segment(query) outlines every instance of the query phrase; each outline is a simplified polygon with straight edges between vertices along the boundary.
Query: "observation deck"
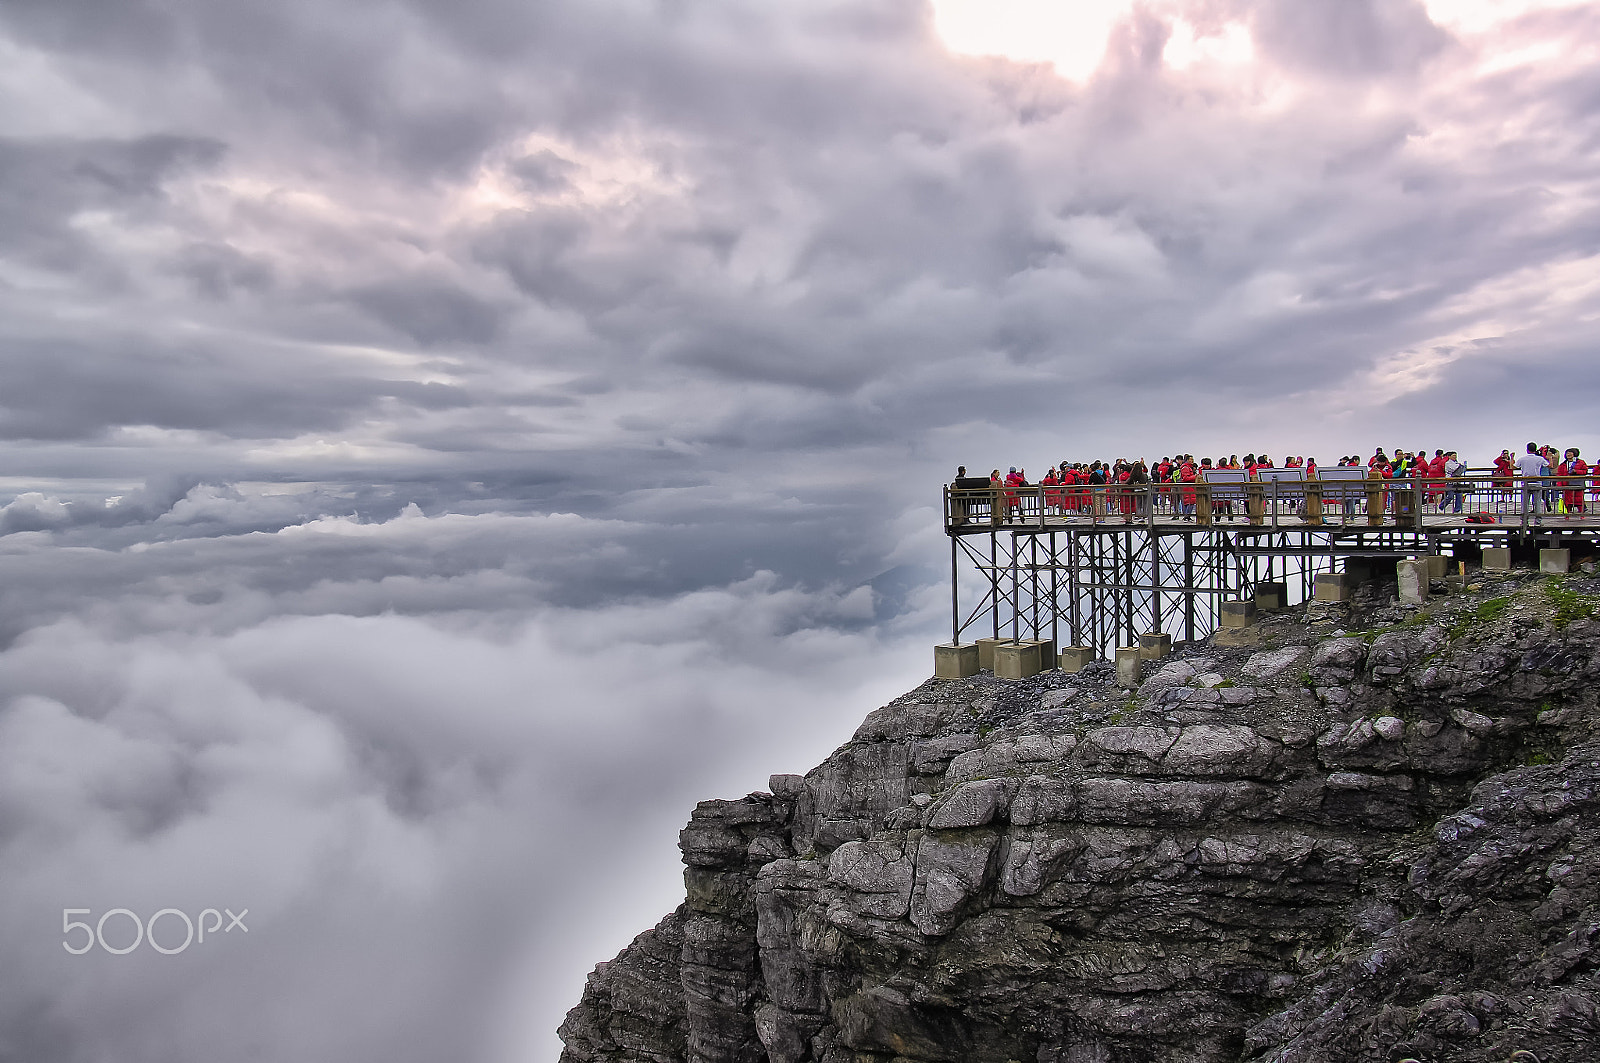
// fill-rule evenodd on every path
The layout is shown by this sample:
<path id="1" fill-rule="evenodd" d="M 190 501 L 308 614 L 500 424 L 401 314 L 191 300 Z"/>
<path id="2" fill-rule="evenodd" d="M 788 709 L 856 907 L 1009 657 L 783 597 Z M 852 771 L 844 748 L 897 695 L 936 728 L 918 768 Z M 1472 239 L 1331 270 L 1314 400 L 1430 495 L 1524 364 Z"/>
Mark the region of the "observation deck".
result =
<path id="1" fill-rule="evenodd" d="M 1590 553 L 1600 535 L 1600 476 L 1503 477 L 1479 468 L 1448 478 L 1375 479 L 1364 467 L 1333 467 L 1308 478 L 1306 469 L 1209 470 L 1195 483 L 943 488 L 942 520 L 951 544 L 951 643 L 935 654 L 942 670 L 951 656 L 969 659 L 965 645 L 1036 644 L 1041 668 L 1055 665 L 1060 647 L 1071 645 L 1076 661 L 1111 655 L 1124 647 L 1205 639 L 1249 607 L 1281 608 L 1310 600 L 1326 585 L 1332 601 L 1341 585 L 1347 587 L 1401 561 L 1422 561 L 1436 579 L 1474 567 L 1505 567 L 1532 560 L 1564 571 L 1573 551 Z"/>

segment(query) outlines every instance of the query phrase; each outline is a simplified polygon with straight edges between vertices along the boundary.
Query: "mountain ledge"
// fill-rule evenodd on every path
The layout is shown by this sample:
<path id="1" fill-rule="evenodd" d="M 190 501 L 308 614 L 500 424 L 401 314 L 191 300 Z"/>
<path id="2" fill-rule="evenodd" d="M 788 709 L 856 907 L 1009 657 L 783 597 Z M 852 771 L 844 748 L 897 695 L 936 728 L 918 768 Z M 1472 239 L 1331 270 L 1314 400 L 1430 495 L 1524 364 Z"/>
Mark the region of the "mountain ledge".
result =
<path id="1" fill-rule="evenodd" d="M 1412 610 L 1394 604 L 1394 582 L 1367 584 L 1352 604 L 1300 606 L 1263 621 L 1261 646 L 1240 650 L 1198 644 L 1151 663 L 1137 691 L 1119 689 L 1109 665 L 1021 680 L 932 680 L 870 715 L 849 742 L 805 776 L 773 776 L 770 793 L 699 803 L 681 836 L 687 898 L 677 910 L 596 971 L 560 1029 L 563 1063 L 934 1063 L 1177 1063 L 1438 1060 L 1589 1060 L 1600 1030 L 1600 737 L 1596 731 L 1600 580 L 1513 573 Z"/>

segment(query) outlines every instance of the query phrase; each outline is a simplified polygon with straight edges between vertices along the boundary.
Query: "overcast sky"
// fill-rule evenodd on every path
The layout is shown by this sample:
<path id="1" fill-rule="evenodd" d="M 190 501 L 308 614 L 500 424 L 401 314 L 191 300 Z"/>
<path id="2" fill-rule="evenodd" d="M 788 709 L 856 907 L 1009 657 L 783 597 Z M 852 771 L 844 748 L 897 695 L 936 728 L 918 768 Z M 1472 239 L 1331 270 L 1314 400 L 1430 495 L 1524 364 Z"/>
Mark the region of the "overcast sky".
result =
<path id="1" fill-rule="evenodd" d="M 585 973 L 680 899 L 676 833 L 697 798 L 737 795 L 820 760 L 867 711 L 924 678 L 944 620 L 936 491 L 954 470 L 1192 451 L 1337 456 L 1383 446 L 1458 448 L 1474 465 L 1531 438 L 1600 452 L 1592 407 L 1600 388 L 1600 5 L 1559 0 L 1077 0 L 1072 5 L 1012 0 L 700 0 L 0 0 L 0 956 L 0 1063 L 547 1061 Z M 60 910 L 250 908 L 247 926 L 181 952 L 65 953 Z"/>

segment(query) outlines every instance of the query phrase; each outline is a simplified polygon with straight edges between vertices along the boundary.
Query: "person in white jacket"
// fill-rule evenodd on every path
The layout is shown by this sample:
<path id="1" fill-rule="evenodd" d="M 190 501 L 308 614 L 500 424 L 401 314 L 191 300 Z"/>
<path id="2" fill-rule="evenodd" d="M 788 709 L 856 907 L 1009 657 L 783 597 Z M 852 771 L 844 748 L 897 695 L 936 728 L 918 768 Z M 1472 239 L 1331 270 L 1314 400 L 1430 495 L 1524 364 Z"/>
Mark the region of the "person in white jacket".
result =
<path id="1" fill-rule="evenodd" d="M 1546 476 L 1551 475 L 1551 467 L 1548 462 L 1539 452 L 1536 444 L 1530 441 L 1526 447 L 1526 452 L 1517 459 L 1518 475 L 1527 477 Z M 1524 511 L 1535 513 L 1535 523 L 1543 523 L 1543 514 L 1550 508 L 1544 493 L 1537 484 L 1527 484 L 1524 488 Z"/>

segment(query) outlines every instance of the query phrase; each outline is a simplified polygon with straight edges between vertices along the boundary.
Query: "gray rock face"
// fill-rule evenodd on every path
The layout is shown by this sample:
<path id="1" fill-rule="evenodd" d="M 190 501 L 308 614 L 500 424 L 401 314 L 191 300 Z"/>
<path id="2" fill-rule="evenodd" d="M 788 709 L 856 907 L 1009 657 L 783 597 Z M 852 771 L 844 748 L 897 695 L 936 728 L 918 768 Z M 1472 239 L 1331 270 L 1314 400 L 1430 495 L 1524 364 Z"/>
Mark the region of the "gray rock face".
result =
<path id="1" fill-rule="evenodd" d="M 1256 653 L 1247 661 L 1241 670 L 1241 675 L 1249 679 L 1264 683 L 1271 683 L 1285 678 L 1296 679 L 1300 668 L 1310 659 L 1310 651 L 1302 646 L 1290 646 Z"/>
<path id="2" fill-rule="evenodd" d="M 1480 624 L 1471 598 L 1447 598 L 1464 616 L 1321 640 L 1288 624 L 1262 648 L 1174 659 L 1144 681 L 1132 703 L 1105 669 L 1074 675 L 1071 689 L 977 678 L 932 682 L 870 715 L 850 741 L 806 776 L 773 776 L 772 793 L 700 804 L 682 834 L 686 903 L 595 973 L 561 1028 L 564 1061 L 799 1063 L 1168 1063 L 1383 1063 L 1402 1058 L 1499 1063 L 1524 1048 L 1543 1062 L 1589 1060 L 1600 1037 L 1600 735 L 1596 695 L 1598 625 L 1540 623 L 1544 590 L 1532 585 Z"/>

